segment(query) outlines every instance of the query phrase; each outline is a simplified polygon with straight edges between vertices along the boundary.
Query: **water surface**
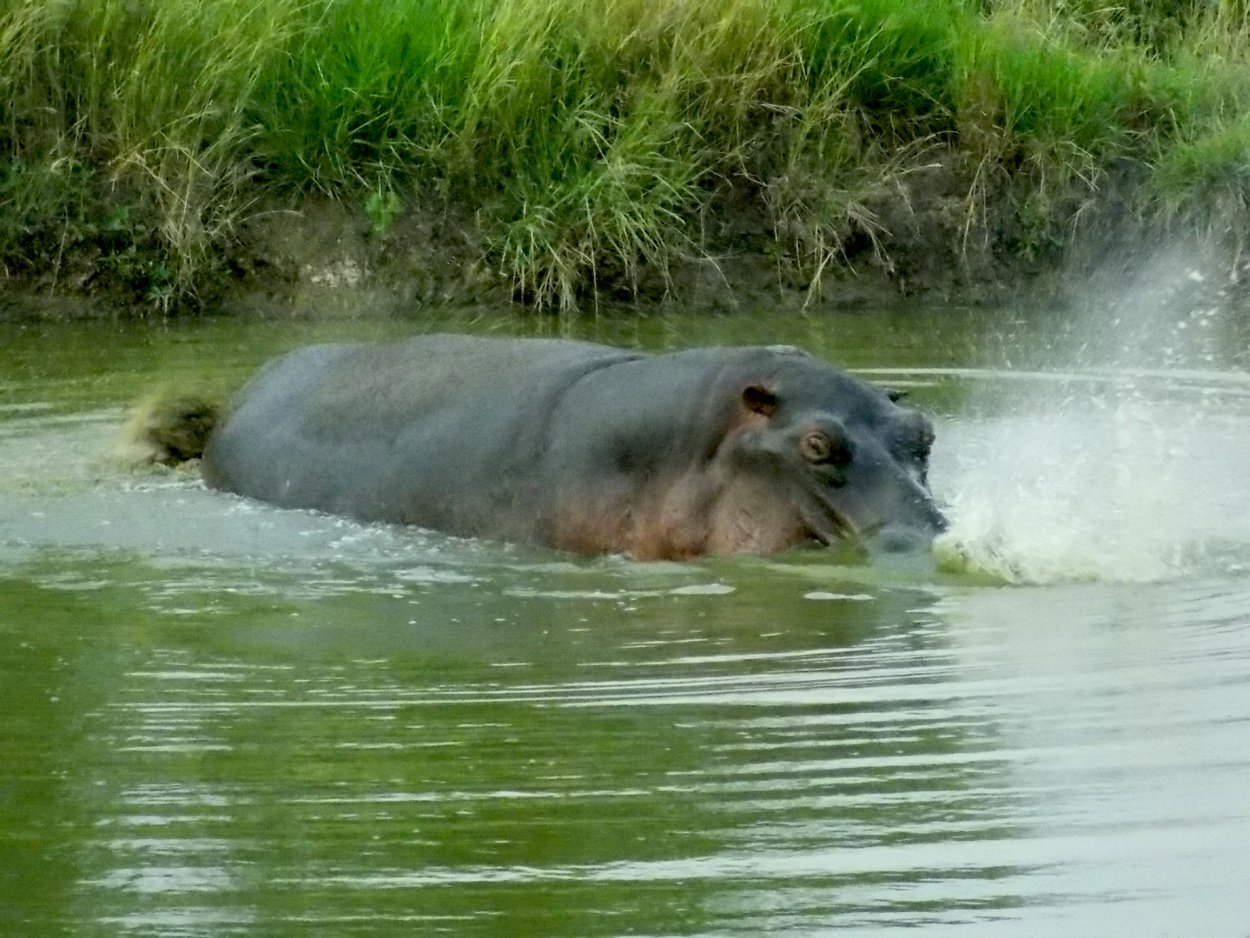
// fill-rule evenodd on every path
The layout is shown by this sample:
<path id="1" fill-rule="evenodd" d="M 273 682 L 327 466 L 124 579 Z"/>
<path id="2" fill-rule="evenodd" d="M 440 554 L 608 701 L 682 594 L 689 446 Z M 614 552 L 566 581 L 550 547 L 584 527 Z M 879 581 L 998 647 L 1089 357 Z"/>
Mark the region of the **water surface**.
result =
<path id="1" fill-rule="evenodd" d="M 1247 936 L 1250 932 L 1250 485 L 1250 376 L 1237 329 L 1212 326 L 1201 342 L 1126 341 L 1083 359 L 1091 324 L 1039 313 L 909 312 L 833 317 L 670 317 L 586 322 L 586 337 L 655 349 L 706 343 L 793 342 L 911 394 L 939 423 L 932 480 L 955 522 L 934 560 L 851 565 L 821 551 L 676 565 L 582 558 L 287 511 L 204 490 L 192 473 L 130 473 L 105 458 L 127 405 L 156 385 L 234 388 L 270 354 L 316 340 L 408 334 L 432 323 L 0 325 L 0 933 L 19 935 L 771 935 L 862 934 Z M 461 316 L 440 323 L 460 331 L 538 331 L 542 323 Z"/>

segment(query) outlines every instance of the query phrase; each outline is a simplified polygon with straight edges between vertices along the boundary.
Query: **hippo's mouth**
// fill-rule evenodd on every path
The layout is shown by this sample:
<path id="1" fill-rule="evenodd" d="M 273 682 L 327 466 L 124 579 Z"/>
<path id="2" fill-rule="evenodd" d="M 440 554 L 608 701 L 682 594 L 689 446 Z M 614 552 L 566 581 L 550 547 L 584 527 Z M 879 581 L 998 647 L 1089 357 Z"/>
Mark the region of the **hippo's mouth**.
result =
<path id="1" fill-rule="evenodd" d="M 838 543 L 849 541 L 857 543 L 862 542 L 863 535 L 859 528 L 838 509 L 825 499 L 818 496 L 816 500 L 819 504 L 801 512 L 805 533 L 810 540 L 825 546 L 832 546 Z"/>

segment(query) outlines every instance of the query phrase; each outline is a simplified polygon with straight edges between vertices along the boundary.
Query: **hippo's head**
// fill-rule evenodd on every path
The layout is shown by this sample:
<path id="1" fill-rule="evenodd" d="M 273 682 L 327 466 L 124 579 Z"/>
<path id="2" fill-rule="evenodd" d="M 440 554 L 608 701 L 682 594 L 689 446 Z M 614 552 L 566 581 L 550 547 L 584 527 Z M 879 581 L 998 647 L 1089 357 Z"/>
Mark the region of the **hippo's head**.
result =
<path id="1" fill-rule="evenodd" d="M 896 396 L 799 352 L 765 378 L 738 384 L 736 429 L 727 436 L 719 456 L 733 466 L 728 509 L 737 528 L 765 549 L 808 541 L 830 544 L 846 540 L 890 552 L 926 546 L 947 524 L 927 485 L 928 458 L 935 435 L 930 421 L 919 411 L 898 405 Z"/>

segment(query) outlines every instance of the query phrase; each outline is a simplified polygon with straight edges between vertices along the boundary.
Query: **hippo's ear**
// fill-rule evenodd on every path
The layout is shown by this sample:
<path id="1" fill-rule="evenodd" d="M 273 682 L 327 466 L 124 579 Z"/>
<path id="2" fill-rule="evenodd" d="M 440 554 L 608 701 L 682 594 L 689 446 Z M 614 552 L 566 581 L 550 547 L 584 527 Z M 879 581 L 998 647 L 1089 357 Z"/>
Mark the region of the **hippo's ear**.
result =
<path id="1" fill-rule="evenodd" d="M 742 393 L 742 399 L 745 406 L 748 410 L 766 417 L 771 417 L 777 408 L 777 397 L 771 390 L 761 384 L 753 384 L 745 387 Z"/>
<path id="2" fill-rule="evenodd" d="M 889 399 L 892 402 L 896 403 L 908 396 L 909 392 L 905 389 L 883 388 L 882 389 Z"/>

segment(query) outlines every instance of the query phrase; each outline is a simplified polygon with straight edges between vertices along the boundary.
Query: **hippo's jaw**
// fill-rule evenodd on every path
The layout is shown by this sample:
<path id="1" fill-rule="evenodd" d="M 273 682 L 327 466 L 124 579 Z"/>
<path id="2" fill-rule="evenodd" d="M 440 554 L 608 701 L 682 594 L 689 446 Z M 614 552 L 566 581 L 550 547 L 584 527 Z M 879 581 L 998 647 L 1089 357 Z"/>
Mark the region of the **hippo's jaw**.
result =
<path id="1" fill-rule="evenodd" d="M 851 544 L 867 551 L 892 553 L 922 549 L 947 527 L 947 521 L 925 486 L 916 484 L 915 490 L 902 497 L 908 508 L 902 512 L 885 512 L 878 517 L 858 518 L 847 507 L 840 505 L 836 496 L 843 490 L 836 488 L 832 489 L 813 478 L 797 492 L 797 514 L 806 540 L 826 546 Z"/>
<path id="2" fill-rule="evenodd" d="M 807 539 L 828 547 L 846 541 L 857 543 L 862 542 L 862 536 L 858 527 L 841 511 L 818 493 L 813 493 L 817 504 L 799 510 L 803 528 Z"/>

